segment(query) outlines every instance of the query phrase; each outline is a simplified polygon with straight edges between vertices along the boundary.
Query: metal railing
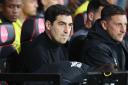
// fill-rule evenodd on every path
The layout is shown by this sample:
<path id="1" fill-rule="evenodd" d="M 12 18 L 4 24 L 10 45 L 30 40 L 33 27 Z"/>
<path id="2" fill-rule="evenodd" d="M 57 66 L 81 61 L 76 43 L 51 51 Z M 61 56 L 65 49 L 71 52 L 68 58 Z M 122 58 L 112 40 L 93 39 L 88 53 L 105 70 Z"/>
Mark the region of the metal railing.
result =
<path id="1" fill-rule="evenodd" d="M 82 83 L 80 84 L 77 85 L 128 85 L 128 72 L 105 72 L 107 73 L 99 72 L 89 72 L 85 74 L 85 78 L 84 78 Z M 48 82 L 46 81 L 51 81 L 54 83 L 51 85 L 61 85 L 61 80 L 62 82 L 60 74 L 48 74 L 44 73 L 46 74 L 42 73 L 1 73 L 0 76 L 0 81 L 18 81 L 23 82 L 21 81 L 25 82 L 24 81 L 30 82 L 28 81 L 39 81 L 44 82 L 42 81 Z"/>
<path id="2" fill-rule="evenodd" d="M 87 77 L 86 84 L 84 85 L 128 85 L 128 72 L 104 72 L 106 73 L 102 72 L 88 72 Z"/>
<path id="3" fill-rule="evenodd" d="M 35 81 L 33 82 L 38 81 L 42 81 L 40 82 L 45 81 L 52 81 L 53 83 L 53 85 L 60 85 L 61 79 L 59 74 L 48 74 L 44 73 L 46 74 L 40 73 L 1 73 L 0 76 L 0 80 L 3 81 Z"/>

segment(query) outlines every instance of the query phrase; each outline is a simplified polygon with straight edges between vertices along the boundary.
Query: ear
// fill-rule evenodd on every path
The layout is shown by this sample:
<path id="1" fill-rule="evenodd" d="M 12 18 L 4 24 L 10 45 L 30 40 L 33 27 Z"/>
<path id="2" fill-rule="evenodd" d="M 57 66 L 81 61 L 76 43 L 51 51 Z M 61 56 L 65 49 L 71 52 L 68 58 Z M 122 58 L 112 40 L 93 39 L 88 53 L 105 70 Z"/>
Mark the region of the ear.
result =
<path id="1" fill-rule="evenodd" d="M 107 21 L 103 20 L 100 22 L 103 29 L 106 30 L 107 30 Z"/>
<path id="2" fill-rule="evenodd" d="M 94 13 L 93 12 L 89 12 L 88 15 L 89 20 L 92 21 L 93 21 L 94 17 Z"/>
<path id="3" fill-rule="evenodd" d="M 74 34 L 74 32 L 73 27 L 71 28 L 70 37 Z"/>
<path id="4" fill-rule="evenodd" d="M 47 30 L 51 30 L 51 22 L 47 20 L 46 22 L 45 20 L 45 25 Z"/>

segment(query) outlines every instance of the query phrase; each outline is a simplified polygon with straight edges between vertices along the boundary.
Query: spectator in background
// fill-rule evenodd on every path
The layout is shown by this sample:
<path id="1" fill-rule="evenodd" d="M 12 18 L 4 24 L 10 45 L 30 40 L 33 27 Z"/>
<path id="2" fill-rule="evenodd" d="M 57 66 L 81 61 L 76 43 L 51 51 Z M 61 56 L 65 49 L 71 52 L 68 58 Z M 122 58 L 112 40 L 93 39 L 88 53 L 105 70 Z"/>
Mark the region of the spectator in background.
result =
<path id="1" fill-rule="evenodd" d="M 45 12 L 47 8 L 52 5 L 56 4 L 60 4 L 64 5 L 64 0 L 38 0 L 38 6 L 37 11 L 37 15 L 41 17 L 44 17 L 44 10 Z"/>
<path id="2" fill-rule="evenodd" d="M 84 0 L 86 1 L 83 0 L 82 4 L 76 8 L 74 15 L 74 32 L 75 32 L 80 29 L 81 25 L 83 27 L 85 25 L 87 18 L 87 11 L 88 3 L 92 0 Z M 117 0 L 102 0 L 104 1 L 99 0 L 100 3 L 108 2 L 110 4 L 117 4 Z"/>
<path id="3" fill-rule="evenodd" d="M 10 64 L 8 64 L 10 60 L 11 57 L 16 56 L 14 57 L 19 57 L 20 47 L 20 34 L 21 30 L 20 26 L 18 22 L 18 17 L 19 17 L 22 5 L 22 0 L 0 0 L 1 7 L 0 16 L 0 24 L 5 25 L 5 24 L 8 25 L 14 25 L 12 26 L 13 28 L 9 30 L 9 29 L 7 30 L 6 26 L 2 28 L 4 29 L 1 28 L 2 33 L 3 31 L 3 35 L 1 33 L 0 37 L 1 35 L 1 40 L 2 40 L 2 36 L 4 38 L 3 40 L 5 40 L 0 42 L 2 43 L 3 42 L 4 44 L 6 41 L 9 43 L 6 43 L 6 45 L 5 46 L 1 46 L 0 49 L 0 71 L 5 72 L 5 73 L 10 72 Z M 9 42 L 7 41 L 10 41 L 11 40 L 7 40 L 7 39 L 13 39 L 11 38 L 13 35 L 16 35 L 13 37 L 15 37 L 13 42 L 12 43 L 12 45 L 10 45 L 8 44 L 12 42 Z M 2 81 L 0 81 L 0 85 L 9 85 L 6 82 Z M 10 34 L 9 32 L 11 32 L 11 31 L 14 27 L 15 34 Z M 11 28 L 11 26 L 8 27 Z"/>
<path id="4" fill-rule="evenodd" d="M 22 24 L 28 17 L 36 15 L 37 7 L 38 7 L 37 0 L 22 0 L 23 2 L 22 6 L 22 10 L 20 14 L 19 18 Z"/>
<path id="5" fill-rule="evenodd" d="M 87 8 L 89 3 L 89 0 L 86 0 L 86 1 L 76 8 L 74 15 L 73 13 L 74 19 L 74 32 L 78 31 L 80 28 L 81 27 L 83 27 L 85 23 L 85 19 L 88 18 L 84 16 L 84 13 L 87 12 Z"/>
<path id="6" fill-rule="evenodd" d="M 127 66 L 126 62 L 128 58 L 127 59 L 128 49 L 128 43 L 126 39 L 124 37 L 126 33 L 127 19 L 125 11 L 120 7 L 115 5 L 109 5 L 111 6 L 107 6 L 102 10 L 101 15 L 101 19 L 97 20 L 92 28 L 92 29 L 89 33 L 87 37 L 87 39 L 84 44 L 82 56 L 83 58 L 80 60 L 83 62 L 90 65 L 90 66 L 95 68 L 96 70 L 94 71 L 124 71 L 128 69 L 124 66 Z"/>
<path id="7" fill-rule="evenodd" d="M 82 1 L 78 0 L 69 0 L 67 5 L 70 10 L 71 10 L 72 14 L 74 14 L 76 10 L 79 6 L 83 4 L 83 2 L 87 1 L 85 0 Z"/>
<path id="8" fill-rule="evenodd" d="M 74 17 L 78 15 L 79 14 L 83 13 L 87 11 L 88 3 L 89 5 L 90 0 L 83 0 L 83 2 L 81 2 L 82 4 L 76 8 L 74 15 L 73 14 Z"/>
<path id="9" fill-rule="evenodd" d="M 13 43 L 14 48 L 16 49 L 19 54 L 20 50 L 20 35 L 21 29 L 19 24 L 18 23 L 18 17 L 19 17 L 22 5 L 22 0 L 0 0 L 1 6 L 0 21 L 1 25 L 3 23 L 8 23 L 13 24 L 15 31 L 15 36 L 16 34 L 15 39 L 15 41 Z"/>
<path id="10" fill-rule="evenodd" d="M 70 52 L 69 51 L 71 58 L 71 59 L 79 61 L 79 60 L 81 53 L 84 41 L 84 40 L 86 37 L 88 33 L 88 32 L 96 20 L 100 18 L 101 14 L 101 10 L 106 6 L 110 4 L 105 0 L 94 0 L 90 1 L 90 2 L 87 9 L 87 19 L 84 25 L 85 26 L 81 26 L 77 27 L 80 29 L 75 33 L 74 34 L 71 38 L 69 45 L 69 50 Z M 79 18 L 79 22 L 81 20 L 81 21 L 83 20 L 84 22 L 83 18 Z M 75 23 L 75 20 L 74 23 L 76 24 L 80 24 L 78 23 L 80 22 Z"/>
<path id="11" fill-rule="evenodd" d="M 60 4 L 64 5 L 64 0 L 59 1 L 61 0 L 42 0 L 43 5 L 44 7 L 44 11 L 46 11 L 48 7 L 50 7 L 52 5 L 56 4 Z"/>

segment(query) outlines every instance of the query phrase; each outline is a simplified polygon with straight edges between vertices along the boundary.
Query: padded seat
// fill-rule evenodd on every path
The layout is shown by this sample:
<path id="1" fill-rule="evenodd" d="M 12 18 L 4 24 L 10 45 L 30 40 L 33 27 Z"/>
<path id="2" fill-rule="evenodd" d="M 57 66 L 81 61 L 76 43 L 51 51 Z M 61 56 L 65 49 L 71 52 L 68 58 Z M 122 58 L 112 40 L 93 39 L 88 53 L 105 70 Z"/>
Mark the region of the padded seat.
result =
<path id="1" fill-rule="evenodd" d="M 1 24 L 0 25 L 0 72 L 8 72 L 6 71 L 7 69 L 6 70 L 7 64 L 7 58 L 13 54 L 13 53 L 17 53 L 15 49 L 13 48 L 12 44 L 15 38 L 15 32 L 12 24 L 7 23 L 3 23 Z"/>
<path id="2" fill-rule="evenodd" d="M 37 37 L 37 36 L 45 31 L 44 18 L 35 17 L 31 17 L 29 18 L 24 22 L 22 26 L 21 37 L 21 43 L 23 43 L 27 41 L 27 42 L 30 41 L 31 41 Z"/>

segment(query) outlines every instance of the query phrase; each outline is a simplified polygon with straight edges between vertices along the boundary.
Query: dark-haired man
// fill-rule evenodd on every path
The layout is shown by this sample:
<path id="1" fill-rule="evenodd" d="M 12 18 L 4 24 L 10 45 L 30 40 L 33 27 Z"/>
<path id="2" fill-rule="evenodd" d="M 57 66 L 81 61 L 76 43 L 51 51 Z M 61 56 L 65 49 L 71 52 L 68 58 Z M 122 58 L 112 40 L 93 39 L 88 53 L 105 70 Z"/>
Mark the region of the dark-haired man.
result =
<path id="1" fill-rule="evenodd" d="M 96 68 L 95 72 L 96 71 L 122 71 L 126 70 L 125 65 L 126 65 L 125 61 L 126 62 L 128 50 L 127 50 L 128 48 L 126 39 L 124 39 L 125 33 L 126 33 L 127 19 L 125 12 L 123 9 L 115 5 L 109 5 L 104 8 L 101 13 L 101 19 L 96 21 L 92 29 L 89 33 L 85 42 L 85 46 L 83 48 L 83 60 L 80 60 L 88 64 L 92 67 Z"/>
<path id="2" fill-rule="evenodd" d="M 110 4 L 106 1 L 108 0 L 91 0 L 89 3 L 87 10 L 87 19 L 84 26 L 82 27 L 83 26 L 78 26 L 77 29 L 79 29 L 79 30 L 75 32 L 73 36 L 72 36 L 69 45 L 70 43 L 69 47 L 70 55 L 71 60 L 75 60 L 79 61 L 81 59 L 80 55 L 81 57 L 81 53 L 83 46 L 84 40 L 87 36 L 87 35 L 90 30 L 90 29 L 96 20 L 100 18 L 101 16 L 101 10 L 106 6 Z M 75 25 L 74 23 L 74 28 L 76 23 L 77 26 L 79 23 L 80 22 L 76 22 L 74 20 Z M 81 22 L 81 19 L 80 20 Z"/>
<path id="3" fill-rule="evenodd" d="M 77 82 L 77 80 L 76 78 L 82 74 L 80 73 L 84 73 L 88 70 L 88 66 L 84 64 L 76 62 L 70 62 L 68 58 L 68 54 L 67 50 L 64 45 L 68 40 L 70 38 L 73 26 L 73 24 L 72 17 L 70 11 L 64 6 L 60 5 L 56 4 L 58 5 L 54 5 L 48 8 L 45 13 L 45 23 L 46 31 L 38 36 L 37 37 L 37 38 L 32 41 L 31 44 L 23 48 L 21 52 L 22 59 L 19 59 L 23 61 L 20 63 L 24 64 L 23 68 L 25 73 L 26 72 L 31 73 L 31 72 L 46 73 L 59 73 L 63 74 L 61 75 L 64 81 L 66 80 L 66 82 L 70 83 L 76 79 Z"/>

